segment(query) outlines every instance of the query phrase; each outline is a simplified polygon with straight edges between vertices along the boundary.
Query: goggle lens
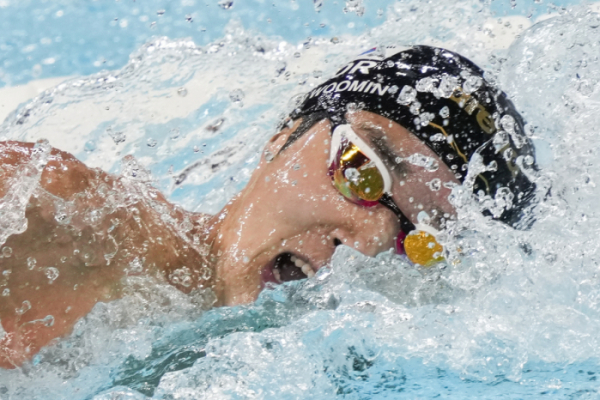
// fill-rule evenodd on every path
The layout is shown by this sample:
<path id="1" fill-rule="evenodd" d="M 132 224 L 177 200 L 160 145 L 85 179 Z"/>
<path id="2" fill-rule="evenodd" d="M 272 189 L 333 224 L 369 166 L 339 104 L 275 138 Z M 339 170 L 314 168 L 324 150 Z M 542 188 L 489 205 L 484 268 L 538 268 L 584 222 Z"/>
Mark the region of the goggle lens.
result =
<path id="1" fill-rule="evenodd" d="M 375 164 L 366 156 L 361 151 L 355 144 L 347 140 L 343 140 L 340 148 L 339 153 L 331 167 L 331 172 L 334 185 L 345 197 L 354 202 L 364 206 L 375 206 L 384 193 L 384 180 L 381 173 Z"/>

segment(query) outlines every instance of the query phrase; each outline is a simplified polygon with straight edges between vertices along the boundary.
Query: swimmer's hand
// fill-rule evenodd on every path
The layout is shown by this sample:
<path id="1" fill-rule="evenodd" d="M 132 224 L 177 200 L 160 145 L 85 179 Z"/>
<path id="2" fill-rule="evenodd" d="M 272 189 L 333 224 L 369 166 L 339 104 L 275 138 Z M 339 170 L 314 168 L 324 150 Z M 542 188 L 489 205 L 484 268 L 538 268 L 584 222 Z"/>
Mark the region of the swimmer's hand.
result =
<path id="1" fill-rule="evenodd" d="M 37 186 L 25 199 L 27 227 L 24 232 L 11 234 L 0 250 L 0 321 L 6 333 L 0 340 L 0 367 L 11 368 L 19 366 L 38 352 L 40 348 L 71 332 L 76 321 L 87 314 L 97 302 L 106 302 L 122 296 L 122 278 L 127 274 L 152 274 L 159 277 L 168 276 L 168 269 L 200 263 L 198 254 L 190 249 L 183 240 L 162 222 L 160 213 L 156 212 L 156 204 L 171 212 L 174 208 L 158 193 L 152 199 L 154 208 L 141 198 L 128 199 L 129 193 L 119 178 L 86 166 L 67 153 L 52 148 L 41 175 L 30 167 L 36 151 L 33 144 L 16 142 L 0 142 L 0 213 L 8 209 L 25 190 L 27 184 Z"/>

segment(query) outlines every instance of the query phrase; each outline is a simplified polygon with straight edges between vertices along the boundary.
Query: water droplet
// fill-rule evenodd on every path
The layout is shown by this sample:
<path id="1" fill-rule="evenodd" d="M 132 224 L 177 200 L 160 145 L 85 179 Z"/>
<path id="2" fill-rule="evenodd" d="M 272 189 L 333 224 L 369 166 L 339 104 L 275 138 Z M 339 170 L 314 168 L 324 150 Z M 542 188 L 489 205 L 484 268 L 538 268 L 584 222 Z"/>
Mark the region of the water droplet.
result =
<path id="1" fill-rule="evenodd" d="M 106 131 L 108 135 L 112 138 L 115 144 L 118 144 L 126 141 L 126 135 L 122 132 L 116 132 L 111 129 L 113 128 L 108 128 Z"/>
<path id="2" fill-rule="evenodd" d="M 399 89 L 398 86 L 394 85 L 392 85 L 388 91 L 390 94 L 394 94 L 398 92 Z"/>
<path id="3" fill-rule="evenodd" d="M 483 81 L 482 81 L 481 77 L 469 75 L 465 80 L 463 84 L 463 89 L 466 94 L 470 94 L 474 92 L 479 89 Z"/>
<path id="4" fill-rule="evenodd" d="M 223 9 L 228 10 L 232 8 L 234 3 L 232 0 L 220 0 L 217 5 Z"/>
<path id="5" fill-rule="evenodd" d="M 559 61 L 555 61 L 557 62 L 554 65 L 554 69 L 555 71 L 559 71 L 560 70 L 562 66 L 560 62 Z"/>
<path id="6" fill-rule="evenodd" d="M 183 97 L 187 96 L 188 92 L 188 90 L 184 87 L 182 87 L 177 90 L 177 94 L 182 97 Z"/>
<path id="7" fill-rule="evenodd" d="M 52 315 L 48 315 L 41 321 L 43 322 L 45 326 L 50 327 L 54 325 L 55 320 L 53 316 Z"/>
<path id="8" fill-rule="evenodd" d="M 185 17 L 186 21 L 191 23 L 192 21 L 193 23 L 193 19 L 192 15 L 188 14 Z"/>
<path id="9" fill-rule="evenodd" d="M 431 172 L 437 171 L 439 168 L 439 162 L 432 157 L 427 156 L 417 153 L 415 153 L 405 159 L 411 164 L 416 166 L 425 168 L 426 171 Z"/>
<path id="10" fill-rule="evenodd" d="M 214 133 L 221 129 L 222 126 L 225 121 L 225 118 L 222 117 L 217 119 L 205 127 L 206 130 Z"/>
<path id="11" fill-rule="evenodd" d="M 157 145 L 157 141 L 154 139 L 151 138 L 147 139 L 147 146 L 152 148 L 156 146 Z"/>
<path id="12" fill-rule="evenodd" d="M 364 15 L 365 10 L 363 4 L 363 0 L 347 0 L 346 2 L 346 6 L 344 9 L 345 12 L 353 12 L 360 16 Z"/>
<path id="13" fill-rule="evenodd" d="M 2 296 L 5 297 L 9 296 L 10 294 L 10 289 L 6 288 L 2 291 Z"/>
<path id="14" fill-rule="evenodd" d="M 22 306 L 19 308 L 15 309 L 16 314 L 18 315 L 22 315 L 24 314 L 31 309 L 31 305 L 30 301 L 26 300 L 22 302 Z"/>
<path id="15" fill-rule="evenodd" d="M 137 257 L 135 259 L 130 262 L 126 272 L 129 274 L 138 274 L 142 272 L 143 270 L 143 264 L 141 260 Z"/>
<path id="16" fill-rule="evenodd" d="M 435 88 L 435 86 L 436 80 L 430 77 L 426 77 L 419 80 L 416 85 L 416 90 L 419 92 L 432 92 Z"/>
<path id="17" fill-rule="evenodd" d="M 10 258 L 13 252 L 13 251 L 11 247 L 6 246 L 2 248 L 2 256 L 6 258 Z"/>
<path id="18" fill-rule="evenodd" d="M 29 270 L 33 270 L 35 267 L 37 262 L 35 258 L 31 257 L 30 257 L 28 258 L 27 259 L 27 266 Z"/>
<path id="19" fill-rule="evenodd" d="M 452 76 L 448 75 L 444 75 L 441 80 L 440 84 L 435 93 L 441 97 L 445 98 L 449 98 L 453 93 L 456 88 L 459 87 L 459 78 Z"/>
<path id="20" fill-rule="evenodd" d="M 439 142 L 446 141 L 446 137 L 441 133 L 437 133 L 429 137 L 429 140 L 435 142 Z"/>
<path id="21" fill-rule="evenodd" d="M 534 162 L 535 161 L 533 156 L 529 155 L 528 155 L 524 157 L 524 161 L 526 165 L 532 165 Z"/>
<path id="22" fill-rule="evenodd" d="M 358 184 L 360 178 L 360 174 L 358 170 L 355 168 L 349 168 L 344 171 L 344 176 L 351 182 L 355 184 Z"/>
<path id="23" fill-rule="evenodd" d="M 96 150 L 96 146 L 95 142 L 90 140 L 91 141 L 87 141 L 84 146 L 84 151 L 87 151 L 85 152 L 90 153 Z"/>
<path id="24" fill-rule="evenodd" d="M 433 191 L 439 191 L 441 188 L 441 181 L 439 178 L 435 178 L 429 182 L 426 183 L 426 184 L 432 192 Z"/>
<path id="25" fill-rule="evenodd" d="M 157 11 L 157 15 L 161 16 L 165 14 L 166 11 L 163 9 L 161 9 Z"/>
<path id="26" fill-rule="evenodd" d="M 319 13 L 323 5 L 324 1 L 325 0 L 313 0 L 314 10 Z"/>
<path id="27" fill-rule="evenodd" d="M 432 121 L 435 117 L 434 113 L 424 112 L 419 115 L 419 117 L 421 126 L 427 126 L 431 120 Z"/>
<path id="28" fill-rule="evenodd" d="M 57 268 L 53 267 L 48 267 L 44 269 L 44 272 L 49 281 L 50 285 L 51 284 L 58 278 L 59 274 L 59 272 Z"/>
<path id="29" fill-rule="evenodd" d="M 501 124 L 502 129 L 509 133 L 514 133 L 515 131 L 515 127 L 514 129 L 515 122 L 514 118 L 510 115 L 507 114 L 502 117 L 500 121 L 500 126 Z"/>
<path id="30" fill-rule="evenodd" d="M 450 115 L 450 111 L 448 107 L 449 106 L 444 106 L 441 110 L 440 108 L 439 115 L 443 118 L 448 118 Z"/>
<path id="31" fill-rule="evenodd" d="M 245 96 L 245 93 L 240 89 L 235 89 L 229 93 L 229 97 L 232 102 L 237 104 L 241 103 Z"/>
<path id="32" fill-rule="evenodd" d="M 402 105 L 408 105 L 412 103 L 416 98 L 417 95 L 417 91 L 412 87 L 408 85 L 405 85 L 402 89 L 397 99 L 397 102 Z"/>
<path id="33" fill-rule="evenodd" d="M 431 222 L 431 218 L 430 217 L 426 211 L 420 211 L 417 216 L 417 220 L 419 224 L 428 224 Z M 418 208 L 422 209 L 422 205 L 420 203 L 419 205 L 420 207 Z"/>
<path id="34" fill-rule="evenodd" d="M 264 153 L 265 159 L 267 162 L 271 162 L 274 158 L 274 154 L 267 150 L 265 150 Z"/>

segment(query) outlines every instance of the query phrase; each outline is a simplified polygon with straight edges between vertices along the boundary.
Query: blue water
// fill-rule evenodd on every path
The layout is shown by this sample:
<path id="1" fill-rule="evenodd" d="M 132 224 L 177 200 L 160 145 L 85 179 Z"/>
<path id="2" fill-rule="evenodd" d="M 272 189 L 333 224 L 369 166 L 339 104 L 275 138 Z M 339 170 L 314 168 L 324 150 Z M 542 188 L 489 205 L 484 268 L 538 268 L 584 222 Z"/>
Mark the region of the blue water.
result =
<path id="1" fill-rule="evenodd" d="M 530 232 L 516 232 L 483 219 L 474 203 L 461 204 L 454 241 L 467 255 L 459 265 L 423 271 L 385 253 L 372 260 L 340 246 L 329 269 L 321 271 L 316 279 L 287 284 L 263 293 L 254 305 L 205 311 L 201 292 L 188 296 L 161 282 L 132 278 L 130 284 L 136 293 L 109 304 L 100 303 L 77 326 L 72 335 L 47 348 L 21 370 L 0 371 L 0 399 L 156 399 L 439 398 L 598 398 L 600 363 L 600 279 L 598 275 L 600 218 L 598 207 L 600 163 L 596 160 L 600 69 L 597 53 L 600 18 L 583 8 L 560 9 L 572 2 L 541 3 L 520 1 L 462 2 L 445 7 L 418 1 L 366 2 L 364 16 L 343 12 L 344 2 L 324 1 L 319 13 L 312 2 L 237 2 L 228 10 L 214 2 L 166 1 L 13 2 L 0 0 L 0 15 L 6 27 L 1 37 L 3 83 L 12 85 L 40 77 L 81 75 L 18 110 L 1 126 L 0 137 L 33 141 L 44 137 L 88 163 L 130 177 L 131 168 L 144 167 L 149 173 L 135 179 L 150 179 L 174 201 L 192 210 L 215 212 L 246 183 L 263 145 L 291 104 L 286 99 L 305 92 L 361 50 L 380 43 L 429 43 L 440 40 L 477 61 L 512 97 L 527 119 L 544 163 L 539 185 L 552 184 L 552 193 L 536 211 L 537 223 Z M 507 50 L 475 39 L 477 25 L 511 15 L 531 16 L 532 21 L 550 11 L 560 15 L 526 30 Z M 139 165 L 120 164 L 124 155 L 134 155 Z M 243 90 L 242 103 L 231 99 L 236 90 Z M 217 130 L 205 129 L 223 119 Z M 112 71 L 86 77 L 105 68 Z"/>
<path id="2" fill-rule="evenodd" d="M 290 0 L 278 1 L 256 0 L 233 1 L 233 6 L 227 10 L 218 5 L 218 0 L 187 0 L 181 1 L 159 0 L 91 0 L 87 1 L 69 0 L 3 0 L 0 4 L 0 19 L 3 23 L 0 38 L 0 86 L 22 84 L 34 79 L 60 76 L 87 75 L 106 69 L 120 68 L 127 62 L 129 55 L 152 36 L 167 36 L 171 38 L 188 37 L 201 46 L 223 37 L 224 29 L 230 20 L 239 20 L 246 27 L 270 36 L 278 36 L 287 41 L 297 43 L 309 37 L 331 37 L 346 34 L 359 34 L 382 23 L 387 15 L 387 9 L 392 2 L 388 0 L 372 0 L 364 3 L 364 15 L 359 16 L 354 12 L 344 13 L 345 1 L 321 0 Z M 536 18 L 548 12 L 555 12 L 563 7 L 581 2 L 576 0 L 530 1 L 488 0 L 489 8 L 494 16 L 521 15 Z M 315 3 L 322 4 L 317 13 Z"/>

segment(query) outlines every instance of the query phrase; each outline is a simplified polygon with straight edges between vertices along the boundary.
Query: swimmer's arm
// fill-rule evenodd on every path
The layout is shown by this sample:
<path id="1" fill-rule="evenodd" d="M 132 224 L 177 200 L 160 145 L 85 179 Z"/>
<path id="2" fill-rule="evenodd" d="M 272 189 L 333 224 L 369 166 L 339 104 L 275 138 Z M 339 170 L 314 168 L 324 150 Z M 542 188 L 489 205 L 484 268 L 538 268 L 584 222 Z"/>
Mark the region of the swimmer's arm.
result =
<path id="1" fill-rule="evenodd" d="M 87 167 L 70 154 L 52 148 L 39 179 L 40 189 L 32 195 L 26 209 L 27 231 L 9 237 L 3 247 L 10 247 L 11 257 L 0 258 L 0 270 L 9 272 L 0 276 L 0 294 L 8 288 L 8 296 L 0 296 L 0 321 L 7 334 L 0 341 L 0 367 L 9 368 L 18 366 L 54 340 L 71 332 L 76 322 L 90 311 L 98 301 L 108 301 L 121 297 L 121 281 L 130 262 L 137 257 L 145 262 L 144 273 L 168 275 L 165 271 L 159 271 L 158 266 L 178 268 L 184 265 L 200 265 L 197 254 L 187 255 L 192 252 L 161 222 L 161 215 L 147 204 L 142 202 L 124 207 L 115 207 L 110 194 L 118 195 L 126 192 L 118 177 Z M 36 151 L 34 143 L 2 142 L 0 146 L 0 202 L 7 201 L 18 180 L 27 173 Z M 57 204 L 71 203 L 73 219 L 68 224 L 57 220 Z M 90 210 L 103 210 L 101 218 L 93 223 L 88 220 Z M 170 208 L 164 197 L 157 192 L 154 200 Z M 54 272 L 54 267 L 60 275 L 50 283 L 50 278 Z"/>
<path id="2" fill-rule="evenodd" d="M 25 232 L 10 236 L 2 248 L 9 248 L 10 256 L 0 259 L 0 268 L 3 274 L 0 280 L 0 321 L 6 334 L 0 341 L 0 366 L 7 368 L 17 366 L 35 354 L 41 347 L 71 331 L 74 324 L 78 319 L 88 313 L 97 301 L 108 299 L 120 276 L 114 269 L 100 268 L 93 262 L 83 269 L 84 262 L 73 254 L 73 247 L 80 247 L 96 259 L 105 251 L 106 244 L 101 236 L 96 235 L 88 229 L 75 230 L 68 226 L 59 224 L 55 217 L 57 200 L 73 201 L 75 196 L 93 188 L 98 182 L 111 183 L 111 177 L 107 174 L 88 168 L 68 153 L 50 148 L 41 174 L 33 166 L 36 149 L 34 144 L 18 142 L 0 142 L 0 201 L 6 206 L 20 194 L 15 191 L 26 176 L 35 176 L 28 185 L 39 185 L 42 191 L 34 192 L 26 209 L 27 228 Z M 101 197 L 92 197 L 79 202 L 79 206 L 102 206 Z M 60 275 L 50 283 L 50 277 L 56 272 Z"/>

